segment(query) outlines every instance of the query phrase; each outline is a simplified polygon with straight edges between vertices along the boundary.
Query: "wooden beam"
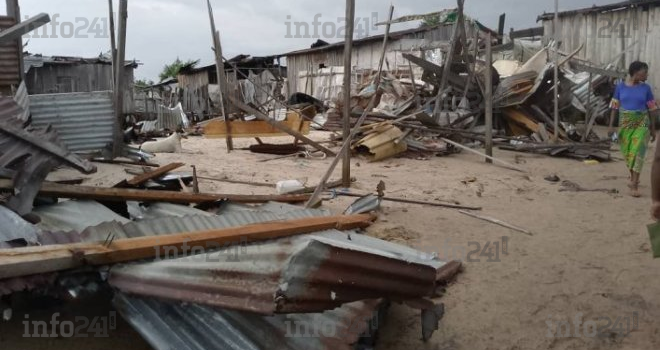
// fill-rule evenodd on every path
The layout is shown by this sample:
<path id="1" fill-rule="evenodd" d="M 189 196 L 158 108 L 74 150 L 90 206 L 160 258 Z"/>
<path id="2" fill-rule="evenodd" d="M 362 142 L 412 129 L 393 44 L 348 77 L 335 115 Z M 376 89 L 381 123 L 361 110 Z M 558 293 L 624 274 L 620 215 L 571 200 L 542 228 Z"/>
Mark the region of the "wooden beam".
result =
<path id="1" fill-rule="evenodd" d="M 334 152 L 300 133 L 290 128 L 283 123 L 275 120 L 269 117 L 262 112 L 238 100 L 232 96 L 228 95 L 228 99 L 238 108 L 249 114 L 254 115 L 258 119 L 266 122 L 276 128 L 298 139 L 302 142 L 311 146 L 325 153 L 330 156 L 337 156 Z"/>
<path id="2" fill-rule="evenodd" d="M 239 203 L 264 203 L 272 201 L 292 203 L 297 203 L 304 202 L 311 197 L 308 195 L 246 195 L 224 194 L 213 194 L 207 193 L 193 194 L 171 191 L 155 191 L 134 189 L 114 188 L 107 188 L 87 186 L 63 185 L 44 182 L 39 192 L 39 196 L 60 198 L 81 199 L 104 201 L 114 201 L 165 202 L 185 204 L 210 202 L 222 200 L 226 200 Z M 12 180 L 0 179 L 0 189 L 5 190 L 13 190 L 13 185 Z"/>
<path id="3" fill-rule="evenodd" d="M 354 26 L 355 8 L 355 0 L 346 0 L 346 29 L 344 51 L 343 104 L 343 138 L 345 139 L 350 135 L 351 127 L 351 101 L 352 53 Z M 344 187 L 350 187 L 351 183 L 351 152 L 345 152 L 343 156 L 342 177 Z"/>
<path id="4" fill-rule="evenodd" d="M 492 42 L 490 33 L 488 33 L 486 40 L 486 59 L 485 82 L 485 129 L 485 152 L 487 156 L 492 157 L 493 155 L 493 93 L 492 70 Z M 491 158 L 486 158 L 486 163 L 491 163 L 493 162 Z"/>
<path id="5" fill-rule="evenodd" d="M 0 279 L 55 272 L 89 265 L 94 266 L 106 265 L 158 257 L 165 257 L 162 253 L 169 252 L 173 248 L 184 254 L 189 254 L 192 247 L 201 247 L 210 248 L 247 241 L 249 243 L 333 229 L 346 230 L 368 227 L 374 219 L 369 215 L 341 216 L 318 217 L 254 224 L 231 228 L 192 232 L 184 232 L 172 235 L 153 237 L 142 237 L 116 240 L 108 244 L 100 243 L 82 243 L 8 249 L 0 249 Z"/>
<path id="6" fill-rule="evenodd" d="M 128 7 L 127 0 L 119 0 L 118 19 L 118 43 L 116 59 L 116 73 L 114 91 L 114 103 L 115 113 L 113 133 L 114 133 L 112 152 L 113 158 L 121 156 L 124 144 L 123 139 L 122 127 L 123 123 L 124 86 L 124 67 L 126 48 L 127 19 L 128 15 L 127 10 Z"/>
<path id="7" fill-rule="evenodd" d="M 160 167 L 154 170 L 137 176 L 132 179 L 127 181 L 127 184 L 131 186 L 137 186 L 142 184 L 152 179 L 158 178 L 166 174 L 171 171 L 181 167 L 185 165 L 185 163 L 172 163 L 167 165 Z"/>
<path id="8" fill-rule="evenodd" d="M 19 39 L 24 35 L 44 25 L 45 24 L 50 22 L 50 18 L 48 14 L 42 13 L 36 16 L 29 19 L 24 22 L 21 22 L 11 27 L 0 32 L 0 43 L 3 43 L 14 40 Z"/>
<path id="9" fill-rule="evenodd" d="M 451 140 L 444 138 L 440 139 L 444 141 L 466 151 L 492 160 L 496 163 L 498 163 L 502 166 L 509 169 L 525 173 L 529 173 L 527 171 L 512 164 L 484 154 L 465 146 Z"/>
<path id="10" fill-rule="evenodd" d="M 517 30 L 512 30 L 509 35 L 510 35 L 511 40 L 521 38 L 538 37 L 542 37 L 544 34 L 544 28 L 542 25 L 541 27 L 537 27 L 525 29 Z"/>

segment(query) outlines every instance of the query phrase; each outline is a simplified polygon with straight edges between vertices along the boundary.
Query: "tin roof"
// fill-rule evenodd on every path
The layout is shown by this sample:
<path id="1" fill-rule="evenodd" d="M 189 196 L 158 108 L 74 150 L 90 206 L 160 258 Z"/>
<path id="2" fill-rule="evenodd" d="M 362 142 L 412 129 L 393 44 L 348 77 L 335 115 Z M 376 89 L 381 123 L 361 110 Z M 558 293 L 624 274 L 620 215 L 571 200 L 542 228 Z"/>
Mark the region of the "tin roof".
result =
<path id="1" fill-rule="evenodd" d="M 356 344 L 362 339 L 372 338 L 378 327 L 380 317 L 384 316 L 386 310 L 380 300 L 369 300 L 346 304 L 334 310 L 321 313 L 265 316 L 244 312 L 217 309 L 206 306 L 176 302 L 161 301 L 151 298 L 142 298 L 119 293 L 112 302 L 120 313 L 141 335 L 155 350 L 251 350 L 274 349 L 301 350 L 343 350 L 354 349 Z"/>
<path id="2" fill-rule="evenodd" d="M 660 5 L 660 0 L 639 0 L 635 1 L 626 1 L 615 3 L 599 6 L 593 5 L 595 6 L 574 10 L 558 12 L 558 17 L 563 17 L 583 14 L 598 13 L 621 10 L 645 6 L 655 6 Z M 554 13 L 544 13 L 537 18 L 537 21 L 548 20 L 552 20 L 554 17 Z"/>

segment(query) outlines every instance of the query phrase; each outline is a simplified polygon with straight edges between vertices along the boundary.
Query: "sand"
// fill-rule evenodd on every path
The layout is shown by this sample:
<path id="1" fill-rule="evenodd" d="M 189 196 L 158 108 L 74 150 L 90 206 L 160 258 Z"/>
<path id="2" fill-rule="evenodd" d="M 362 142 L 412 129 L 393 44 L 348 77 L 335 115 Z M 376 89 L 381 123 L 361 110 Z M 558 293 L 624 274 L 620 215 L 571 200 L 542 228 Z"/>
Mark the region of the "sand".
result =
<path id="1" fill-rule="evenodd" d="M 359 159 L 353 159 L 354 191 L 362 193 L 373 191 L 380 180 L 386 183 L 388 196 L 430 201 L 457 201 L 462 204 L 484 207 L 481 213 L 532 231 L 530 236 L 460 214 L 456 210 L 385 202 L 380 210 L 378 223 L 368 230 L 370 235 L 412 246 L 426 252 L 436 252 L 441 258 L 465 260 L 465 270 L 440 299 L 447 307 L 439 329 L 428 343 L 421 342 L 420 312 L 396 305 L 391 309 L 387 323 L 383 326 L 377 350 L 417 349 L 652 349 L 660 347 L 659 261 L 653 261 L 645 225 L 650 223 L 649 164 L 642 175 L 642 199 L 627 196 L 627 171 L 622 161 L 590 165 L 575 160 L 495 150 L 495 156 L 529 170 L 525 174 L 484 163 L 478 156 L 465 153 L 422 160 L 399 158 L 371 164 Z M 153 161 L 163 164 L 178 161 L 197 166 L 199 175 L 275 184 L 278 180 L 301 179 L 311 185 L 318 182 L 331 160 L 289 158 L 264 162 L 256 162 L 273 157 L 240 150 L 227 154 L 223 140 L 191 138 L 183 141 L 184 154 L 159 154 Z M 274 194 L 274 189 L 200 180 L 202 191 L 251 194 Z M 86 184 L 111 185 L 127 177 L 124 169 L 137 167 L 100 164 L 100 173 L 88 177 Z M 559 192 L 560 184 L 543 180 L 550 173 L 587 188 L 617 189 L 621 194 L 595 192 Z M 632 318 L 635 312 L 638 328 L 633 332 L 612 333 L 603 318 Z M 507 242 L 506 253 L 499 248 L 499 260 L 476 253 L 466 256 L 478 246 L 501 244 Z M 586 337 L 584 327 L 573 325 L 575 317 L 583 322 L 596 321 L 603 329 L 601 336 Z M 355 198 L 340 197 L 326 201 L 325 207 L 341 213 Z M 571 328 L 567 338 L 556 336 L 556 325 L 567 320 Z M 144 349 L 144 342 L 137 338 L 124 349 Z M 236 148 L 247 147 L 254 140 L 235 140 Z M 328 140 L 328 133 L 313 132 L 314 140 Z M 71 176 L 71 171 L 59 171 L 53 178 Z M 13 342 L 0 342 L 2 349 L 19 345 Z M 267 139 L 274 143 L 291 141 L 287 138 Z M 86 348 L 106 348 L 93 345 L 85 341 Z M 341 176 L 338 168 L 333 178 Z"/>

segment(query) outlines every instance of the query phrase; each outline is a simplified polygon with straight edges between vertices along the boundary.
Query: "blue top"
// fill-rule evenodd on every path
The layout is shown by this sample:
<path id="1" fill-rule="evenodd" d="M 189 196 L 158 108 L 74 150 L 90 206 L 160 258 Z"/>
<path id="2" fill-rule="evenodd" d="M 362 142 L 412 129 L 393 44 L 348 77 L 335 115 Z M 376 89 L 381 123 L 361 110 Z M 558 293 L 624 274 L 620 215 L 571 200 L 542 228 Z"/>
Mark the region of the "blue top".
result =
<path id="1" fill-rule="evenodd" d="M 640 83 L 633 86 L 629 86 L 625 82 L 621 82 L 616 87 L 611 106 L 614 109 L 621 109 L 629 111 L 643 111 L 654 110 L 656 109 L 656 105 L 651 87 L 645 83 Z"/>

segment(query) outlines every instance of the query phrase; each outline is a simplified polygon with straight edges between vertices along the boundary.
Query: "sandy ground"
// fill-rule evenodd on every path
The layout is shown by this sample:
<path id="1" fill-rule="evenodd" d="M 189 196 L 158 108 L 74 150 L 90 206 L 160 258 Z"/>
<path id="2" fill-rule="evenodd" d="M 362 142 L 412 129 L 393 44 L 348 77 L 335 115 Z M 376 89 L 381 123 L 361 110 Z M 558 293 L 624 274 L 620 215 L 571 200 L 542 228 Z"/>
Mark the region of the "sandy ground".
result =
<path id="1" fill-rule="evenodd" d="M 359 159 L 353 160 L 354 192 L 371 192 L 382 179 L 387 185 L 386 195 L 428 201 L 443 200 L 484 207 L 481 213 L 530 230 L 531 236 L 465 216 L 454 210 L 426 206 L 385 203 L 380 212 L 379 222 L 369 229 L 370 234 L 410 245 L 426 252 L 437 252 L 441 258 L 465 260 L 465 269 L 441 300 L 446 304 L 446 314 L 430 342 L 422 343 L 419 312 L 400 306 L 392 307 L 387 323 L 383 326 L 377 350 L 412 349 L 653 349 L 660 347 L 659 261 L 653 261 L 645 225 L 650 222 L 649 165 L 643 172 L 641 189 L 645 196 L 637 200 L 627 195 L 625 165 L 619 160 L 611 163 L 589 164 L 574 160 L 496 150 L 495 156 L 529 170 L 527 175 L 485 163 L 478 157 L 466 153 L 423 160 L 399 158 L 371 164 Z M 288 158 L 266 162 L 256 162 L 273 157 L 238 150 L 227 155 L 223 140 L 191 138 L 183 142 L 184 154 L 159 155 L 153 160 L 161 164 L 178 161 L 196 165 L 201 176 L 271 183 L 286 179 L 301 179 L 315 185 L 329 165 L 330 160 Z M 83 344 L 73 341 L 61 347 L 144 349 L 149 347 L 129 329 L 123 329 L 120 339 L 98 344 L 85 340 Z M 273 194 L 275 189 L 202 180 L 201 189 L 206 192 Z M 85 183 L 95 185 L 112 185 L 127 176 L 124 169 L 131 166 L 99 165 L 100 171 Z M 543 180 L 550 173 L 588 188 L 618 189 L 620 195 L 597 192 L 559 192 L 560 185 Z M 0 349 L 42 348 L 41 343 L 26 343 L 0 332 Z M 499 248 L 499 261 L 476 252 L 468 259 L 467 252 L 501 243 L 504 236 L 507 242 L 506 253 Z M 334 212 L 342 212 L 354 199 L 338 198 L 324 202 Z M 597 321 L 600 336 L 584 336 L 592 329 L 574 325 L 575 318 L 584 322 Z M 630 327 L 624 325 L 619 333 L 613 322 L 630 318 Z M 566 320 L 571 329 L 563 328 L 562 337 L 557 334 L 557 324 Z M 246 147 L 254 140 L 235 140 L 236 147 Z M 327 140 L 328 134 L 316 132 L 312 137 L 318 140 Z M 285 138 L 267 140 L 274 143 L 291 141 Z M 55 177 L 71 176 L 69 172 L 58 172 Z M 626 328 L 633 328 L 634 318 L 637 330 L 626 332 Z"/>

